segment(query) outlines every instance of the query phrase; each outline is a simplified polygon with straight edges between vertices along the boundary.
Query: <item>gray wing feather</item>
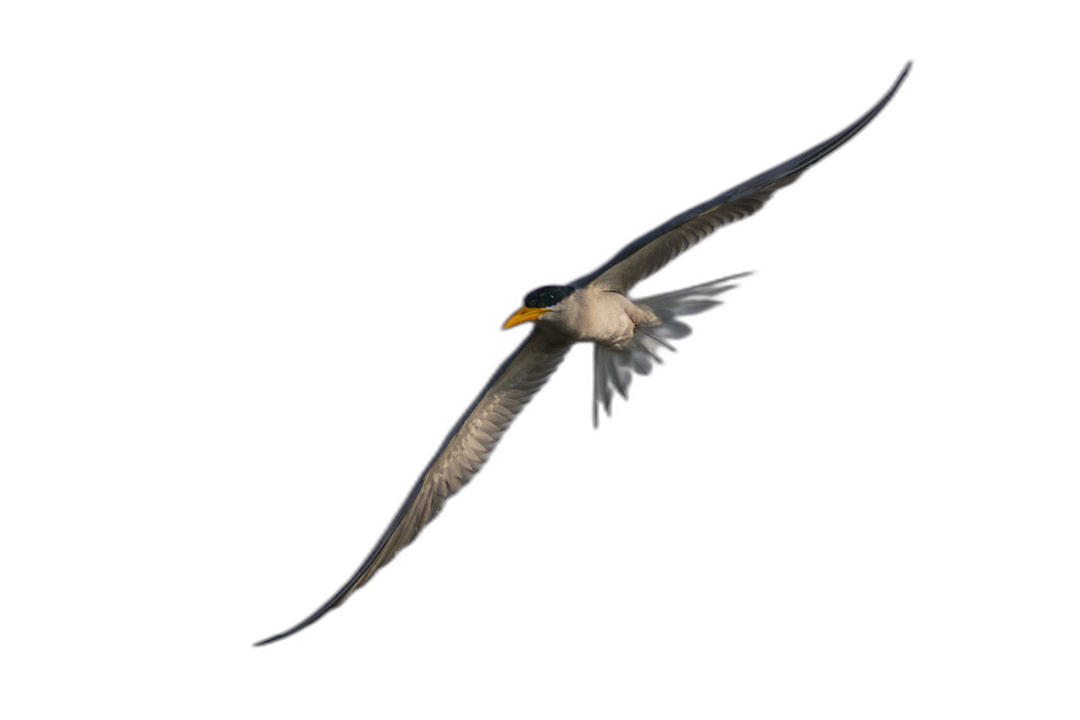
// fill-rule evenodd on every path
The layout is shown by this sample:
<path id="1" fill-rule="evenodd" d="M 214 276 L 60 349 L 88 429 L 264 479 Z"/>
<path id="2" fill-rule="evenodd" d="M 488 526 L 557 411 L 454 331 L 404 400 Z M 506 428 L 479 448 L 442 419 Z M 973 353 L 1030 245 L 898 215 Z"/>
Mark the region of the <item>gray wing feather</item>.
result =
<path id="1" fill-rule="evenodd" d="M 505 360 L 479 395 L 448 435 L 388 527 L 363 563 L 348 581 L 314 613 L 290 629 L 261 641 L 255 645 L 269 644 L 302 630 L 342 603 L 355 591 L 365 584 L 403 548 L 414 540 L 424 526 L 438 514 L 447 499 L 472 479 L 516 416 L 543 385 L 565 357 L 571 343 L 554 338 L 537 327 L 524 342 Z"/>
<path id="2" fill-rule="evenodd" d="M 762 207 L 775 191 L 794 182 L 805 170 L 831 153 L 852 138 L 882 110 L 896 92 L 912 67 L 909 61 L 884 97 L 860 118 L 833 137 L 777 166 L 671 219 L 625 247 L 609 261 L 593 272 L 570 283 L 578 288 L 590 285 L 625 293 L 635 284 L 658 270 L 678 255 L 699 242 L 720 227 L 751 215 Z"/>

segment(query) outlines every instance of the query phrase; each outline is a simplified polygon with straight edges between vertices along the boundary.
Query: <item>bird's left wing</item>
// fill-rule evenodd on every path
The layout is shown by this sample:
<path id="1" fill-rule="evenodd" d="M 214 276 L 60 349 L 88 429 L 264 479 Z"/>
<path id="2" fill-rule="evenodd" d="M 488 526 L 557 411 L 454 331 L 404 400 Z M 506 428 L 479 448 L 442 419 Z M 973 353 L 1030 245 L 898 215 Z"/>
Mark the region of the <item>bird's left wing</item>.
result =
<path id="1" fill-rule="evenodd" d="M 886 94 L 862 116 L 839 133 L 804 152 L 673 218 L 623 248 L 617 255 L 593 272 L 570 283 L 576 287 L 593 286 L 625 293 L 635 284 L 658 270 L 678 255 L 697 243 L 722 226 L 749 216 L 761 208 L 777 190 L 796 181 L 802 172 L 828 155 L 852 138 L 876 117 L 900 87 L 912 66 L 909 61 Z"/>
<path id="2" fill-rule="evenodd" d="M 293 634 L 317 621 L 328 612 L 344 602 L 349 595 L 365 584 L 404 547 L 413 541 L 422 528 L 434 518 L 445 502 L 477 473 L 510 423 L 543 385 L 565 356 L 571 344 L 536 327 L 528 338 L 505 360 L 473 403 L 451 431 L 391 522 L 362 565 L 336 593 L 311 615 L 290 629 L 261 641 L 255 645 L 269 644 Z"/>

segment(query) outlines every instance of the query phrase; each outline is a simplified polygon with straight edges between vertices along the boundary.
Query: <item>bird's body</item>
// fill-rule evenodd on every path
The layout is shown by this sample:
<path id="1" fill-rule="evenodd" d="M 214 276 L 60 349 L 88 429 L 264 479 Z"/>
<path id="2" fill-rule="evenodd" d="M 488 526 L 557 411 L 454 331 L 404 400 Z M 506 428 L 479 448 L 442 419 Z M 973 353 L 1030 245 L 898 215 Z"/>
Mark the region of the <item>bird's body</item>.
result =
<path id="1" fill-rule="evenodd" d="M 720 304 L 714 297 L 732 288 L 743 273 L 663 294 L 634 299 L 628 295 L 634 285 L 724 225 L 748 216 L 762 207 L 777 190 L 794 182 L 804 171 L 852 138 L 884 108 L 909 72 L 909 62 L 886 95 L 865 114 L 841 132 L 801 154 L 669 220 L 628 245 L 598 269 L 566 285 L 545 286 L 526 294 L 524 306 L 506 321 L 506 329 L 525 322 L 535 323 L 531 333 L 496 371 L 484 389 L 453 428 L 362 565 L 342 587 L 314 613 L 289 630 L 261 641 L 259 646 L 284 638 L 315 622 L 366 583 L 438 513 L 446 500 L 472 479 L 516 415 L 548 379 L 574 344 L 586 342 L 595 345 L 593 423 L 598 423 L 600 406 L 610 415 L 613 392 L 626 397 L 633 374 L 648 375 L 661 349 L 673 349 L 671 343 L 691 333 L 683 318 Z"/>
<path id="2" fill-rule="evenodd" d="M 587 287 L 574 292 L 550 312 L 539 317 L 536 321 L 541 329 L 561 335 L 574 342 L 595 342 L 616 350 L 623 350 L 633 339 L 638 329 L 659 324 L 659 319 L 647 306 L 637 303 L 620 293 L 593 287 Z"/>

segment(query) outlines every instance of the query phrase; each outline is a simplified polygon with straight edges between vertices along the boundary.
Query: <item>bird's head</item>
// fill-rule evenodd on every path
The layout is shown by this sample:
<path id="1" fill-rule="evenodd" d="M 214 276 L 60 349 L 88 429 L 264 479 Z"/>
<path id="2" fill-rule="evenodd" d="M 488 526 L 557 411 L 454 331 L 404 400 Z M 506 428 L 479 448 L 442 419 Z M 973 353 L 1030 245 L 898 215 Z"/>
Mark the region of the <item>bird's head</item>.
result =
<path id="1" fill-rule="evenodd" d="M 503 326 L 506 329 L 527 321 L 536 321 L 547 313 L 558 309 L 559 305 L 575 292 L 575 288 L 571 286 L 545 286 L 532 291 L 525 296 L 523 307 L 512 315 Z"/>

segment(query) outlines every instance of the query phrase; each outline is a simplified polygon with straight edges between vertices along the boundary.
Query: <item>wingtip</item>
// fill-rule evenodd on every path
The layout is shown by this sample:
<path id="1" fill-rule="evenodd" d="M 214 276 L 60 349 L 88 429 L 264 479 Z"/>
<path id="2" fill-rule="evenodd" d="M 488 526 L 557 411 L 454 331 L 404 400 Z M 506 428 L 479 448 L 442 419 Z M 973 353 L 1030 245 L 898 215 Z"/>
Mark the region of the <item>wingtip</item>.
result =
<path id="1" fill-rule="evenodd" d="M 260 647 L 268 645 L 273 643 L 287 636 L 290 633 L 279 633 L 279 634 L 268 637 L 261 640 L 257 642 L 253 643 L 253 647 Z"/>
<path id="2" fill-rule="evenodd" d="M 340 592 L 331 599 L 310 616 L 301 622 L 287 630 L 271 636 L 257 642 L 253 644 L 253 647 L 260 647 L 274 643 L 284 639 L 304 629 L 313 624 L 323 617 L 329 610 L 336 606 L 334 603 L 340 594 Z"/>
<path id="3" fill-rule="evenodd" d="M 913 66 L 913 60 L 908 60 L 903 66 L 901 70 L 892 84 L 889 90 L 879 103 L 880 107 L 884 107 L 899 88 L 905 81 Z"/>

